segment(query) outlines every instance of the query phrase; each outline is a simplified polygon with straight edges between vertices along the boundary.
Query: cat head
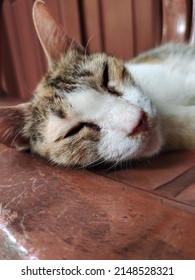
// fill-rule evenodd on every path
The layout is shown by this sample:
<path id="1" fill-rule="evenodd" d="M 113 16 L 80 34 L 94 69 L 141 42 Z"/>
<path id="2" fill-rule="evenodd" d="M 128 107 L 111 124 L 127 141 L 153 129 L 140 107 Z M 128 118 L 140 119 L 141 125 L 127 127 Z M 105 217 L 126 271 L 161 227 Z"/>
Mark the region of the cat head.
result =
<path id="1" fill-rule="evenodd" d="M 160 131 L 155 109 L 149 100 L 140 89 L 126 68 L 124 62 L 104 53 L 100 53 L 88 55 L 83 47 L 67 36 L 63 28 L 54 18 L 43 1 L 36 1 L 33 8 L 33 18 L 38 37 L 48 60 L 49 69 L 36 89 L 32 100 L 27 103 L 16 106 L 0 108 L 0 141 L 21 150 L 29 149 L 57 164 L 67 166 L 79 166 L 83 167 L 103 161 L 108 162 L 117 162 L 151 156 L 159 150 L 161 143 Z"/>

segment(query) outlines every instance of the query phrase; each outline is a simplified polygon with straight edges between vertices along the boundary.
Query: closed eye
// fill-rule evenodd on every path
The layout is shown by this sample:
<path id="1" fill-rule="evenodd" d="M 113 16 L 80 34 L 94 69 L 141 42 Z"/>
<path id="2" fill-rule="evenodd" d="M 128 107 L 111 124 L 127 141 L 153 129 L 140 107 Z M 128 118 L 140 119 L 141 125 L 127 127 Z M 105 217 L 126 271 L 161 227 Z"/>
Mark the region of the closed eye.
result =
<path id="1" fill-rule="evenodd" d="M 104 65 L 104 68 L 102 78 L 102 87 L 106 89 L 108 89 L 109 77 L 109 69 L 107 61 Z"/>
<path id="2" fill-rule="evenodd" d="M 118 96 L 122 95 L 121 94 L 121 93 L 117 91 L 114 87 L 109 86 L 109 67 L 107 61 L 104 65 L 104 68 L 102 76 L 102 80 L 101 87 L 105 90 L 111 94 Z"/>
<path id="3" fill-rule="evenodd" d="M 66 138 L 71 137 L 77 134 L 83 129 L 87 127 L 87 128 L 97 130 L 95 131 L 99 131 L 100 129 L 96 124 L 84 122 L 82 122 L 80 123 L 69 130 L 67 134 L 63 137 Z"/>

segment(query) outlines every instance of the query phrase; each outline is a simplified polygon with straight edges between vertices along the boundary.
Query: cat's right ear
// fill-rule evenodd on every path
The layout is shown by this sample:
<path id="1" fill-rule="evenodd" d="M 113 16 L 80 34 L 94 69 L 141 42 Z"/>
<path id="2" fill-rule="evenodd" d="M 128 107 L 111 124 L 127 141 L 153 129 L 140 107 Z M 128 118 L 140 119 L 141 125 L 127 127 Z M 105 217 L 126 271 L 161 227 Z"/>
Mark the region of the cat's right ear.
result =
<path id="1" fill-rule="evenodd" d="M 70 48 L 75 50 L 80 53 L 84 53 L 84 49 L 81 45 L 77 43 L 72 39 L 67 36 L 61 24 L 57 22 L 48 8 L 44 1 L 38 0 L 34 3 L 33 10 L 33 19 L 36 31 L 39 38 L 41 44 L 48 59 L 48 62 L 50 66 L 61 57 L 61 55 L 66 53 Z"/>

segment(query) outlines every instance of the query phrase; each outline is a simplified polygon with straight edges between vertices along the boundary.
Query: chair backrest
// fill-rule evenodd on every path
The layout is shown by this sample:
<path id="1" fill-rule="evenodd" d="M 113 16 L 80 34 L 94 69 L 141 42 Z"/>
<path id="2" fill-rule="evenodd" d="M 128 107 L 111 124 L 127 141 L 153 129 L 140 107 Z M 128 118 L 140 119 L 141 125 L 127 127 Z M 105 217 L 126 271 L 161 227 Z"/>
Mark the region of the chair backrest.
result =
<path id="1" fill-rule="evenodd" d="M 195 12 L 194 8 L 195 1 L 193 0 L 162 0 L 162 13 L 163 17 L 162 26 L 162 43 L 168 42 L 169 41 L 180 42 L 189 41 L 193 41 L 194 33 L 194 21 L 193 22 L 194 16 L 194 12 Z"/>
<path id="2" fill-rule="evenodd" d="M 67 33 L 85 46 L 87 45 L 89 52 L 104 51 L 123 59 L 129 59 L 134 56 L 143 51 L 165 42 L 170 41 L 183 42 L 189 40 L 192 44 L 195 40 L 195 0 L 105 0 L 85 0 L 81 1 L 73 0 L 45 0 L 55 15 L 63 25 Z M 46 70 L 46 65 L 44 55 L 39 43 L 33 26 L 31 14 L 32 7 L 34 0 L 0 0 L 1 9 L 0 20 L 0 91 L 6 96 L 19 97 L 25 99 L 31 96 L 34 88 Z"/>

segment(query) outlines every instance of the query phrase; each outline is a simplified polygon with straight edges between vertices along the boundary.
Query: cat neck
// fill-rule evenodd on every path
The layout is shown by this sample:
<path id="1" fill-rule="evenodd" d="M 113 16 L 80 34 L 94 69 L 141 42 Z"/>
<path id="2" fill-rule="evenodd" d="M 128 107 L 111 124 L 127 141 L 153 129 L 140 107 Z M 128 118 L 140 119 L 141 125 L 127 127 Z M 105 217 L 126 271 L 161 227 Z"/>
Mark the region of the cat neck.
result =
<path id="1" fill-rule="evenodd" d="M 131 74 L 135 82 L 139 87 L 150 99 L 161 112 L 164 106 L 181 105 L 188 105 L 193 98 L 194 100 L 194 93 L 193 89 L 195 88 L 195 75 L 193 71 L 189 76 L 189 71 L 184 71 L 182 65 L 178 65 L 165 63 L 147 64 L 136 64 L 126 63 L 126 68 Z"/>

